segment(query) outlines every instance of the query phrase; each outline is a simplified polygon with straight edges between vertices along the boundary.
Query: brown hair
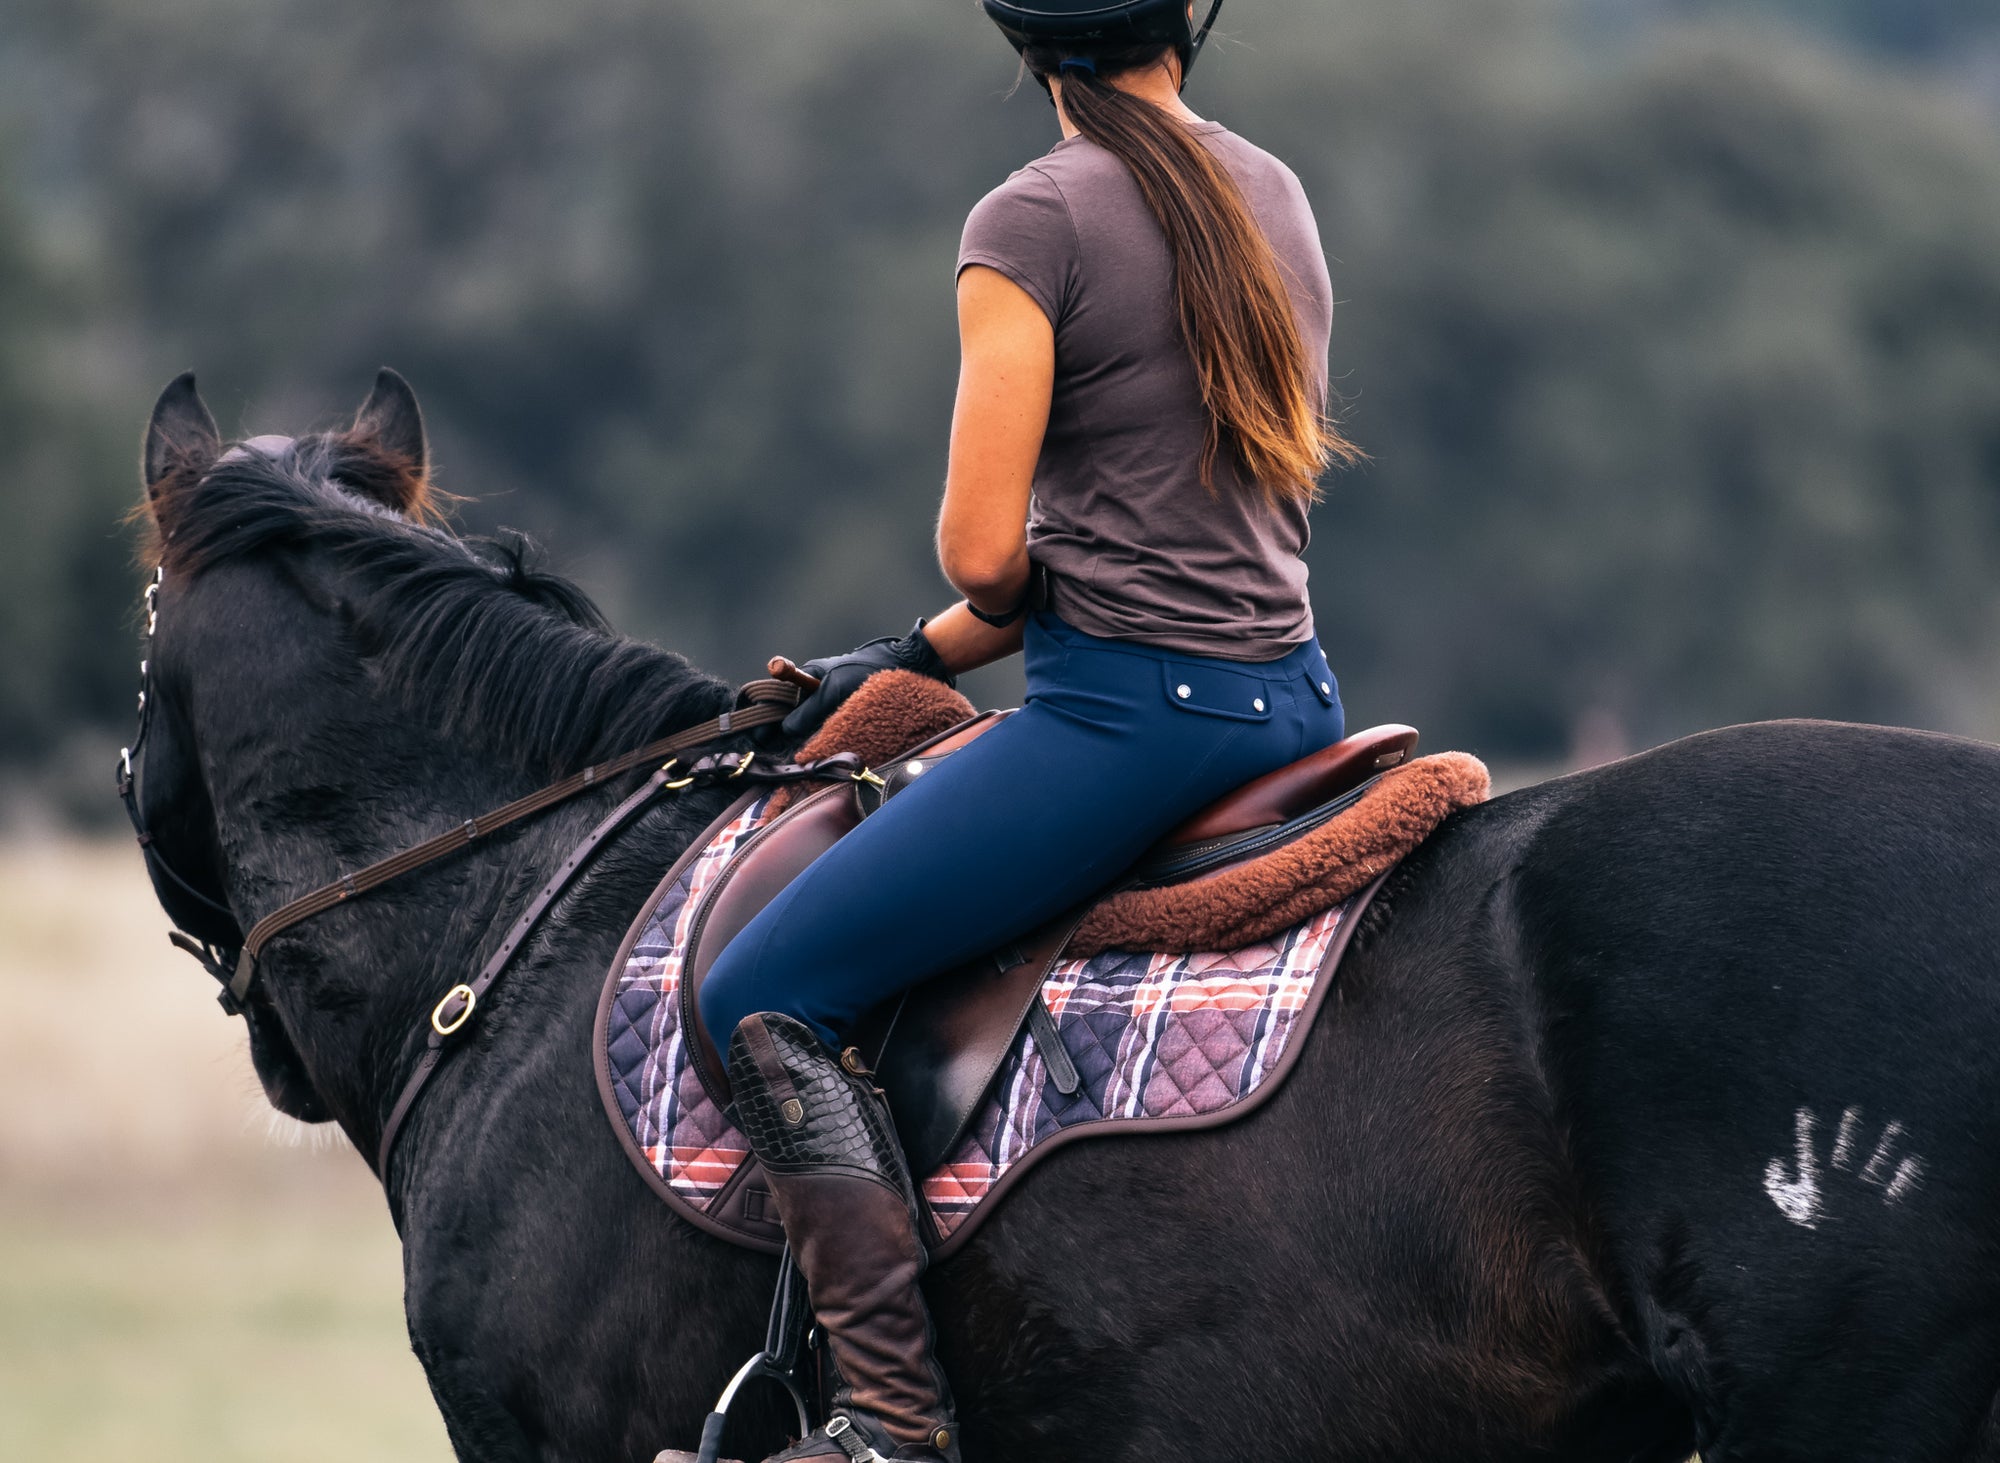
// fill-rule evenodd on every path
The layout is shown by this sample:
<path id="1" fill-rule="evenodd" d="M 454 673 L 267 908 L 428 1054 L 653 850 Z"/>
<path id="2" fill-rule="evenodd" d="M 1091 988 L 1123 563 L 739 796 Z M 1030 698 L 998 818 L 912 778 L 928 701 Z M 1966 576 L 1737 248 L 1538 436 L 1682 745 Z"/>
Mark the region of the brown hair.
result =
<path id="1" fill-rule="evenodd" d="M 1082 135 L 1119 158 L 1133 174 L 1170 247 L 1179 319 L 1210 419 L 1201 465 L 1201 482 L 1212 489 L 1214 461 L 1226 441 L 1253 480 L 1275 499 L 1316 499 L 1318 479 L 1333 460 L 1350 465 L 1365 455 L 1338 431 L 1313 383 L 1314 375 L 1279 260 L 1231 176 L 1187 126 L 1159 107 L 1109 84 L 1108 77 L 1163 62 L 1167 47 L 1143 46 L 1091 54 L 1094 69 L 1074 66 L 1060 71 L 1064 112 Z M 1035 45 L 1022 52 L 1027 67 L 1045 83 L 1068 56 L 1054 47 Z"/>

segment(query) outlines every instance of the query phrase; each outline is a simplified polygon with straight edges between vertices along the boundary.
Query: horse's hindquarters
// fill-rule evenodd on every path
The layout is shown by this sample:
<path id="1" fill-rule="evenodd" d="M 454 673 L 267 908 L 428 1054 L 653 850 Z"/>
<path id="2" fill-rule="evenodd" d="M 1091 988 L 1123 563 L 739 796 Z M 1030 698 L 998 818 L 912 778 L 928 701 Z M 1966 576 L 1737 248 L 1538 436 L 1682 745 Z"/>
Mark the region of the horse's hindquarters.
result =
<path id="1" fill-rule="evenodd" d="M 2000 1378 L 2000 946 L 2000 839 L 1990 812 L 2000 801 L 2000 752 L 1973 743 L 1866 728 L 1783 723 L 1697 737 L 1577 780 L 1542 821 L 1516 879 L 1514 908 L 1544 1008 L 1550 1070 L 1628 1320 L 1656 1369 L 1701 1419 L 1704 1457 L 1963 1459 Z"/>

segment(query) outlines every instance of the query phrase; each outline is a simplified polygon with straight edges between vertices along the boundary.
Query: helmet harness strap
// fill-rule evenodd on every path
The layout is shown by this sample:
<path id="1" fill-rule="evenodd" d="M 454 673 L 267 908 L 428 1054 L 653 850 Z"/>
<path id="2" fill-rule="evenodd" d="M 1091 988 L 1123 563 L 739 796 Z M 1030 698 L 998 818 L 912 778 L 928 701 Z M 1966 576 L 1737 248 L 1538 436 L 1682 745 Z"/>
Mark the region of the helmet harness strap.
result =
<path id="1" fill-rule="evenodd" d="M 1189 56 L 1183 70 L 1182 84 L 1185 85 L 1187 74 L 1191 72 L 1195 59 L 1199 54 L 1209 37 L 1223 4 L 1225 0 L 1214 0 L 1205 20 L 1200 29 L 1192 39 Z"/>

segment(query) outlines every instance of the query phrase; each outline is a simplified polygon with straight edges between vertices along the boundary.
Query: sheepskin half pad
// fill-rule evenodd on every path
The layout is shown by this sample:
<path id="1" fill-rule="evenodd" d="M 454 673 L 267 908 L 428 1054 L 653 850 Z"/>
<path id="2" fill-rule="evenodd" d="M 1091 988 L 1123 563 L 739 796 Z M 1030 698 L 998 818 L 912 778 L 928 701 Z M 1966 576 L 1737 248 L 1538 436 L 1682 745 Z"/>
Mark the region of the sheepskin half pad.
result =
<path id="1" fill-rule="evenodd" d="M 1401 861 L 1453 811 L 1485 801 L 1491 787 L 1488 771 L 1478 759 L 1463 753 L 1449 752 L 1416 759 L 1375 779 L 1352 806 L 1319 827 L 1263 855 L 1200 878 L 1160 888 L 1120 890 L 1097 904 L 1087 915 L 1067 949 L 1071 955 L 1087 955 L 1118 948 L 1171 953 L 1232 947 L 1266 939 L 1353 896 Z"/>

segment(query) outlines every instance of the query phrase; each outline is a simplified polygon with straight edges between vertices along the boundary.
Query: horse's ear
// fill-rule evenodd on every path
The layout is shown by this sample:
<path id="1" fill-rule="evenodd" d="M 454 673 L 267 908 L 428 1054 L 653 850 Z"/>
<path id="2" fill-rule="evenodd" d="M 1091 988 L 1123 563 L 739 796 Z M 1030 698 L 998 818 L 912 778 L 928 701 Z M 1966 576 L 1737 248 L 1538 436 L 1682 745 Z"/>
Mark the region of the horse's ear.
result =
<path id="1" fill-rule="evenodd" d="M 199 396 L 193 372 L 185 372 L 169 383 L 156 403 L 146 433 L 143 457 L 143 472 L 149 498 L 156 498 L 165 480 L 178 472 L 203 470 L 220 452 L 219 430 L 210 412 Z"/>
<path id="2" fill-rule="evenodd" d="M 405 379 L 392 369 L 385 367 L 379 371 L 372 392 L 355 418 L 354 433 L 372 439 L 381 447 L 404 460 L 413 476 L 421 480 L 427 469 L 427 446 L 421 412 L 414 392 Z"/>

